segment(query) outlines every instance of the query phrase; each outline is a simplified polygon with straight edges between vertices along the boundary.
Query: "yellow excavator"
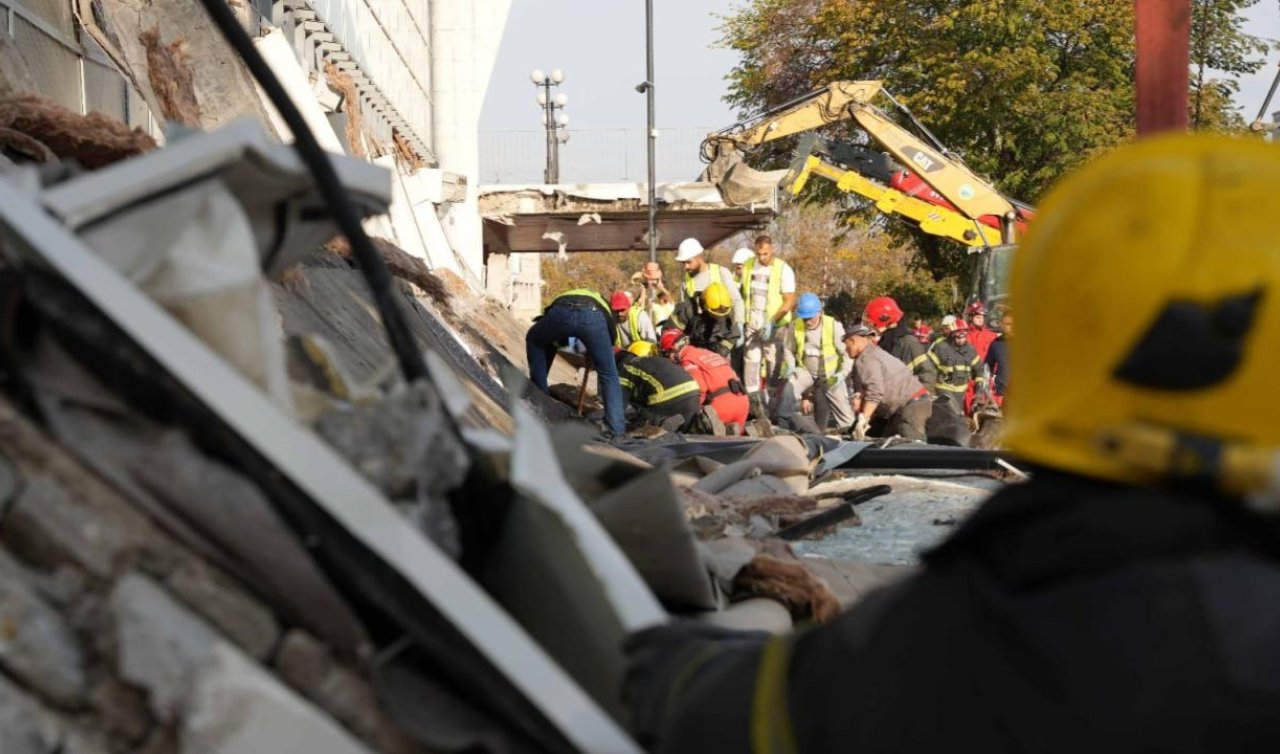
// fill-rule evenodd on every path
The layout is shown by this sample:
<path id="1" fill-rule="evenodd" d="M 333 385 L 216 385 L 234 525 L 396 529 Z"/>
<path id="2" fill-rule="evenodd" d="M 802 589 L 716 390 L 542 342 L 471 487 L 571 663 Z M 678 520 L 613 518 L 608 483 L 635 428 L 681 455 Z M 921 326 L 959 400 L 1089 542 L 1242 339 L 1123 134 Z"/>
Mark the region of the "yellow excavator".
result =
<path id="1" fill-rule="evenodd" d="M 1013 244 L 1034 215 L 1034 208 L 1006 197 L 967 167 L 877 81 L 839 81 L 707 136 L 702 149 L 710 180 L 731 180 L 735 171 L 742 172 L 743 153 L 773 140 L 804 133 L 795 161 L 781 181 L 782 189 L 797 196 L 813 174 L 833 181 L 840 190 L 855 193 L 873 202 L 880 211 L 912 221 L 927 233 L 950 238 L 972 248 Z M 882 151 L 853 143 L 819 138 L 814 130 L 843 120 L 857 124 Z M 907 117 L 919 135 L 897 124 L 887 113 L 871 103 L 881 95 Z"/>

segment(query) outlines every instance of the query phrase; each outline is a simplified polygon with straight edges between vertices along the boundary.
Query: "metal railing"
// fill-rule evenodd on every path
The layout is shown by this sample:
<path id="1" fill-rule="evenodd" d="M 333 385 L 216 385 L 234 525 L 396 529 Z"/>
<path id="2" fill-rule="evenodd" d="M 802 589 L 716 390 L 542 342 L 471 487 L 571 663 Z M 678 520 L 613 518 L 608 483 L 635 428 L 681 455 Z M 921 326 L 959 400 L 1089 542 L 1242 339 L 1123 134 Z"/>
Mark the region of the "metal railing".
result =
<path id="1" fill-rule="evenodd" d="M 569 141 L 560 146 L 560 183 L 622 182 L 644 182 L 647 178 L 646 136 L 643 128 L 611 129 L 569 130 Z M 542 129 L 523 131 L 481 131 L 480 136 L 480 182 L 486 185 L 531 183 L 542 183 L 546 159 L 546 136 Z M 659 129 L 657 159 L 657 182 L 695 181 L 704 168 L 699 156 L 701 142 L 714 128 Z"/>

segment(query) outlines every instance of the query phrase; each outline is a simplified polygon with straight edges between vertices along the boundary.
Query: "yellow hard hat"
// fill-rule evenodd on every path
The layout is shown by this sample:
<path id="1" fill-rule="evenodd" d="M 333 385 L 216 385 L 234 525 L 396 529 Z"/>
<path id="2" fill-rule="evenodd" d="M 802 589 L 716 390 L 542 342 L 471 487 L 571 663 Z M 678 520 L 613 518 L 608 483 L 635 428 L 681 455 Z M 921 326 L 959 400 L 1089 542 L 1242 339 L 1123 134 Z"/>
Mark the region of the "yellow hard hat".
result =
<path id="1" fill-rule="evenodd" d="M 708 285 L 704 292 L 704 306 L 708 312 L 717 317 L 723 317 L 728 315 L 732 308 L 732 301 L 729 291 L 722 283 L 717 281 Z"/>
<path id="2" fill-rule="evenodd" d="M 653 343 L 646 341 L 636 341 L 631 343 L 627 350 L 634 355 L 640 357 L 647 357 L 656 355 L 657 351 L 657 347 Z"/>
<path id="3" fill-rule="evenodd" d="M 1222 491 L 1265 506 L 1279 500 L 1280 416 L 1269 408 L 1280 363 L 1280 260 L 1276 218 L 1280 213 L 1280 147 L 1246 139 L 1179 135 L 1147 139 L 1108 154 L 1063 181 L 1046 199 L 1024 244 L 1014 253 L 1010 298 L 1019 309 L 1018 336 L 1010 341 L 1010 362 L 1016 365 L 1006 412 L 1005 446 L 1020 456 L 1046 466 L 1113 481 L 1144 484 L 1191 479 L 1210 482 Z"/>

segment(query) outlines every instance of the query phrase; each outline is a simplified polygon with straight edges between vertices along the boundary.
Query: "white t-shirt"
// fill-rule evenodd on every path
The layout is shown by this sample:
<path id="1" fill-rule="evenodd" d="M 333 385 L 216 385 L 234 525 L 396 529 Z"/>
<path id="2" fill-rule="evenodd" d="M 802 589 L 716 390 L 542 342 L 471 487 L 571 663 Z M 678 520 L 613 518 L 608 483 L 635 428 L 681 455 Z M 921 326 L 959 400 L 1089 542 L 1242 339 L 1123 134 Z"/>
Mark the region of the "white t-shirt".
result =
<path id="1" fill-rule="evenodd" d="M 796 289 L 795 275 L 791 266 L 776 256 L 770 266 L 756 265 L 752 268 L 752 279 L 750 285 L 750 310 L 753 315 L 761 314 L 761 323 L 767 306 L 767 301 L 769 282 L 773 264 L 782 264 L 782 270 L 780 276 L 780 292 L 784 294 L 795 293 Z"/>

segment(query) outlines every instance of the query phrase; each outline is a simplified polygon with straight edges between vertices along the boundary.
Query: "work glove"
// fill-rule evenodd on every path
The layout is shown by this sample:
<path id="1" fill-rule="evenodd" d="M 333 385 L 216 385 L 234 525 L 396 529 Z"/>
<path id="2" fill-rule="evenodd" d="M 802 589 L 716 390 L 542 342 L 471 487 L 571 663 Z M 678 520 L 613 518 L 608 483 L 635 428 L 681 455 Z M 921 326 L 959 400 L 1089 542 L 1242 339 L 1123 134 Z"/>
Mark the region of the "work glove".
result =
<path id="1" fill-rule="evenodd" d="M 852 429 L 852 435 L 854 440 L 861 441 L 865 440 L 868 432 L 870 419 L 864 414 L 858 414 Z"/>

